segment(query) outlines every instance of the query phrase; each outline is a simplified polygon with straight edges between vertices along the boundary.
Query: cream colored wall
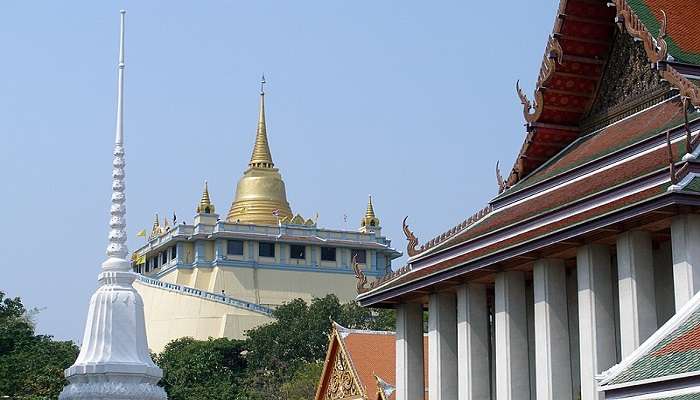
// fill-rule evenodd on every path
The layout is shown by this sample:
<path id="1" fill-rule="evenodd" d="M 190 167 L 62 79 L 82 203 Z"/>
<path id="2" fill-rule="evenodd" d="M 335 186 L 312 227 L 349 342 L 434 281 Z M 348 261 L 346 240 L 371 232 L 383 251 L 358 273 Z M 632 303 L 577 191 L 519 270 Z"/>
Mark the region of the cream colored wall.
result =
<path id="1" fill-rule="evenodd" d="M 313 297 L 322 297 L 333 292 L 343 302 L 348 302 L 356 298 L 356 277 L 352 274 L 345 274 L 303 271 L 295 271 L 279 269 L 228 267 L 215 267 L 213 268 L 194 268 L 192 283 L 178 283 L 214 293 L 220 293 L 223 289 L 225 294 L 234 298 L 265 305 L 279 305 L 296 298 L 301 298 L 308 301 Z"/>
<path id="2" fill-rule="evenodd" d="M 165 345 L 174 339 L 188 336 L 200 340 L 205 340 L 211 337 L 217 338 L 225 336 L 231 338 L 243 339 L 245 330 L 272 321 L 272 318 L 224 304 L 159 288 L 144 285 L 136 281 L 134 286 L 143 298 L 146 323 L 146 330 L 149 348 L 156 353 L 162 351 Z"/>

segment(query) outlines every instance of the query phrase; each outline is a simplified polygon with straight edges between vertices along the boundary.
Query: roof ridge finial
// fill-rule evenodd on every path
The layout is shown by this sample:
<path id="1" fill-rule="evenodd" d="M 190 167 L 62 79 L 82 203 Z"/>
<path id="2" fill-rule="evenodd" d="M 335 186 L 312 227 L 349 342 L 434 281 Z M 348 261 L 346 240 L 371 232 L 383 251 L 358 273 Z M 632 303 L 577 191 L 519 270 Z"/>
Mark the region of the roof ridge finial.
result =
<path id="1" fill-rule="evenodd" d="M 255 143 L 249 166 L 256 168 L 272 168 L 274 167 L 268 141 L 266 129 L 265 107 L 264 98 L 265 97 L 264 86 L 267 83 L 263 74 L 261 79 L 260 94 L 259 118 L 258 120 Z"/>
<path id="2" fill-rule="evenodd" d="M 125 10 L 120 10 L 120 40 L 118 70 L 118 80 L 117 111 L 115 141 L 113 154 L 112 191 L 110 214 L 111 214 L 110 223 L 109 244 L 106 252 L 108 257 L 125 261 L 123 262 L 110 263 L 102 268 L 115 269 L 130 269 L 127 261 L 128 249 L 126 245 L 127 236 L 126 231 L 125 160 L 123 124 L 123 104 L 125 57 Z"/>

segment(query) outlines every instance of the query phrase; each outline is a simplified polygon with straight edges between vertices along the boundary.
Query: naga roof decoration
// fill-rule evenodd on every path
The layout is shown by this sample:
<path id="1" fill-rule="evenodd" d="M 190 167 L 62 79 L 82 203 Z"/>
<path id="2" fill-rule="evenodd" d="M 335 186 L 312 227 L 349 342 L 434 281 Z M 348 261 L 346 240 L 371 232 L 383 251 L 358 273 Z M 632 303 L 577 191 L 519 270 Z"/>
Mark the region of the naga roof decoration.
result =
<path id="1" fill-rule="evenodd" d="M 492 211 L 492 205 L 488 205 L 477 212 L 457 225 L 435 237 L 422 245 L 417 249 L 418 241 L 414 234 L 406 223 L 407 217 L 404 218 L 403 223 L 403 230 L 408 241 L 407 248 L 407 254 L 411 257 L 421 254 L 441 244 L 454 237 L 480 220 Z"/>
<path id="2" fill-rule="evenodd" d="M 666 59 L 700 63 L 700 39 L 680 40 L 689 35 L 700 36 L 700 30 L 691 18 L 687 18 L 686 8 L 697 7 L 691 0 L 646 0 L 649 6 L 642 0 L 612 0 L 608 8 L 606 1 L 594 2 L 585 2 L 578 0 L 562 0 L 553 32 L 548 41 L 532 101 L 525 94 L 517 82 L 516 89 L 524 108 L 524 117 L 527 123 L 527 135 L 507 182 L 509 188 L 534 171 L 546 161 L 579 137 L 581 133 L 581 122 L 587 116 L 600 84 L 610 52 L 615 32 L 615 22 L 635 39 L 642 42 L 649 63 L 658 68 L 661 76 L 696 106 L 700 106 L 700 91 L 696 85 L 676 69 L 675 65 Z M 678 24 L 677 34 L 670 36 L 665 9 L 673 10 L 671 24 Z M 684 42 L 685 52 L 674 42 L 669 46 L 670 37 Z M 648 10 L 653 5 L 658 18 Z"/>

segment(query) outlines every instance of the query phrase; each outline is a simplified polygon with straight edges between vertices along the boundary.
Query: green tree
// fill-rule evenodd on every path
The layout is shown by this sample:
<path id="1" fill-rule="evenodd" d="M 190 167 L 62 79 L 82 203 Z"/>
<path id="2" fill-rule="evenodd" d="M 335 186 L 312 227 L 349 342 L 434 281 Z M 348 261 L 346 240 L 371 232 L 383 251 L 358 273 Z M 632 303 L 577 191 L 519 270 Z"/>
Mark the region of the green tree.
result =
<path id="1" fill-rule="evenodd" d="M 164 375 L 161 384 L 168 394 L 168 398 L 172 400 L 222 400 L 235 399 L 240 390 L 240 380 L 246 369 L 246 363 L 241 353 L 243 349 L 243 341 L 224 338 L 200 341 L 188 337 L 175 340 L 169 343 L 161 353 L 154 357 L 154 361 L 163 369 Z"/>
<path id="2" fill-rule="evenodd" d="M 54 341 L 51 336 L 41 335 L 35 335 L 34 326 L 29 315 L 19 298 L 6 298 L 4 293 L 0 291 L 0 396 L 34 399 L 56 398 L 67 382 L 64 377 L 63 370 L 71 365 L 77 357 L 79 349 L 72 341 Z"/>
<path id="3" fill-rule="evenodd" d="M 325 357 L 332 320 L 348 328 L 380 330 L 393 329 L 395 320 L 393 310 L 365 309 L 354 303 L 341 304 L 338 298 L 333 294 L 320 298 L 314 298 L 308 305 L 303 299 L 296 299 L 277 308 L 273 314 L 275 321 L 248 331 L 248 339 L 245 344 L 249 368 L 245 383 L 247 396 L 254 399 L 286 399 L 279 391 L 285 382 L 291 382 L 296 374 L 302 374 L 309 365 L 322 361 Z"/>
<path id="4" fill-rule="evenodd" d="M 318 384 L 323 367 L 323 362 L 316 362 L 314 363 L 309 363 L 299 366 L 288 381 L 282 384 L 281 389 L 282 396 L 287 400 L 309 400 L 314 398 L 316 392 L 316 388 Z"/>

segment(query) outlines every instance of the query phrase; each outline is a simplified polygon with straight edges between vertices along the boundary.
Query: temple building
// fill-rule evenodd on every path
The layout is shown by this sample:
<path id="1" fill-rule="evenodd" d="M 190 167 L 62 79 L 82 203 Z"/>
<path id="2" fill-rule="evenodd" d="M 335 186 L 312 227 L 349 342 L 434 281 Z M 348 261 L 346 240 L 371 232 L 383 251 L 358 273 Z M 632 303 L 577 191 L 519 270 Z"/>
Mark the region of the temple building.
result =
<path id="1" fill-rule="evenodd" d="M 391 271 L 392 260 L 401 255 L 381 233 L 381 227 L 370 196 L 364 216 L 357 231 L 324 229 L 317 226 L 316 220 L 293 213 L 287 200 L 285 184 L 273 161 L 268 140 L 265 115 L 265 94 L 261 85 L 258 125 L 251 159 L 236 188 L 235 197 L 225 218 L 221 219 L 210 197 L 206 181 L 199 203 L 192 207 L 196 212 L 192 224 L 171 222 L 156 217 L 146 244 L 133 253 L 132 268 L 141 275 L 135 285 L 144 299 L 148 343 L 153 351 L 158 352 L 172 339 L 188 336 L 198 339 L 213 337 L 243 338 L 245 331 L 270 320 L 271 311 L 277 306 L 296 298 L 309 299 L 335 293 L 342 302 L 354 300 L 356 293 L 356 275 L 364 282 L 371 282 Z"/>
<path id="2" fill-rule="evenodd" d="M 395 345 L 396 400 L 430 399 L 560 400 L 617 398 L 634 399 L 698 399 L 699 362 L 696 307 L 684 308 L 700 288 L 700 23 L 698 0 L 561 0 L 532 98 L 517 85 L 526 123 L 525 139 L 511 171 L 504 179 L 496 167 L 498 195 L 472 216 L 434 238 L 422 242 L 404 221 L 409 259 L 405 266 L 373 283 L 359 287 L 358 301 L 365 306 L 396 308 L 397 314 Z M 428 311 L 428 352 L 423 349 L 423 314 Z M 427 386 L 423 379 L 427 359 Z"/>

